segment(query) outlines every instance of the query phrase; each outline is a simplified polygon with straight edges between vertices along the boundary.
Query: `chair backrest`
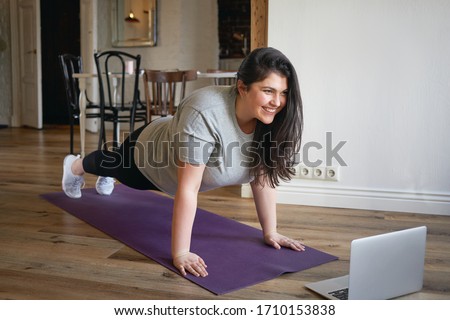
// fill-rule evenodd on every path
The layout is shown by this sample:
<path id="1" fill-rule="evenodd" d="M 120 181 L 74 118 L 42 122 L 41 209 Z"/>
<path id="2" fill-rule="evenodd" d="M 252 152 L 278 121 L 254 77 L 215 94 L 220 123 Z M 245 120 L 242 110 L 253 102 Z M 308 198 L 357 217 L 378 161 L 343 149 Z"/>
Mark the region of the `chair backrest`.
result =
<path id="1" fill-rule="evenodd" d="M 186 87 L 186 82 L 196 80 L 197 78 L 197 70 L 186 70 L 182 71 L 176 70 L 172 71 L 150 70 L 144 70 L 144 82 L 148 121 L 151 121 L 153 115 L 162 116 L 172 115 L 175 113 L 177 104 L 185 97 Z M 179 99 L 176 98 L 179 93 Z"/>
<path id="2" fill-rule="evenodd" d="M 191 81 L 197 80 L 198 71 L 196 70 L 184 70 L 183 73 L 183 78 L 182 89 L 180 99 L 184 99 L 185 95 L 186 82 Z"/>
<path id="3" fill-rule="evenodd" d="M 63 54 L 58 56 L 59 63 L 62 71 L 64 81 L 64 85 L 66 94 L 67 105 L 69 109 L 69 114 L 71 117 L 74 113 L 76 116 L 79 112 L 79 91 L 78 80 L 73 77 L 74 73 L 83 73 L 82 60 L 80 56 L 76 56 L 71 54 Z"/>
<path id="4" fill-rule="evenodd" d="M 236 73 L 237 71 L 228 70 L 212 69 L 207 69 L 206 73 L 211 73 L 213 74 L 217 72 L 218 76 L 213 78 L 214 80 L 214 84 L 217 85 L 234 85 L 236 82 Z M 229 74 L 233 74 L 229 76 L 223 76 L 219 75 L 225 73 Z"/>
<path id="5" fill-rule="evenodd" d="M 100 105 L 106 110 L 126 110 L 130 108 L 136 109 L 139 97 L 139 79 L 141 55 L 132 55 L 128 53 L 119 51 L 106 51 L 94 54 L 98 77 L 100 97 Z M 133 73 L 128 73 L 128 64 L 133 63 Z"/>

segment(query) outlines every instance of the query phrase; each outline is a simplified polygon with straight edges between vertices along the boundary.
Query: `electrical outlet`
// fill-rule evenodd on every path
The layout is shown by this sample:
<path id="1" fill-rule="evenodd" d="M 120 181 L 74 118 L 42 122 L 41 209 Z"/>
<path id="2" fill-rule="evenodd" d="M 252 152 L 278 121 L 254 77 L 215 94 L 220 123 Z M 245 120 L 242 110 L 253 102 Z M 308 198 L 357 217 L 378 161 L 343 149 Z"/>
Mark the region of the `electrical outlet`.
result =
<path id="1" fill-rule="evenodd" d="M 295 167 L 295 177 L 301 179 L 321 180 L 334 181 L 339 181 L 340 176 L 339 173 L 339 166 L 330 166 L 324 167 L 320 166 L 316 167 L 310 167 L 300 164 Z"/>
<path id="2" fill-rule="evenodd" d="M 313 179 L 320 180 L 326 179 L 325 178 L 326 174 L 326 168 L 324 167 L 315 167 L 311 169 L 313 170 L 312 171 Z"/>
<path id="3" fill-rule="evenodd" d="M 340 176 L 339 173 L 339 166 L 327 166 L 325 170 L 325 179 L 331 181 L 339 181 Z"/>
<path id="4" fill-rule="evenodd" d="M 312 173 L 313 168 L 305 166 L 300 164 L 296 168 L 296 176 L 301 179 L 311 179 L 313 178 Z"/>

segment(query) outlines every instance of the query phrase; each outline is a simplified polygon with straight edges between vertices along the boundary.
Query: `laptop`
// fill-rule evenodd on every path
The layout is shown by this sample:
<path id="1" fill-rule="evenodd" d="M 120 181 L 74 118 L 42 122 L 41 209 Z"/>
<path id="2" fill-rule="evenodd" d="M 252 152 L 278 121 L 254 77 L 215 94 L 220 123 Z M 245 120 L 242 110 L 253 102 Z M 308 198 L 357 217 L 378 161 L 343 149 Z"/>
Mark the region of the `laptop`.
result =
<path id="1" fill-rule="evenodd" d="M 345 300 L 349 299 L 372 300 L 390 299 L 422 290 L 427 230 L 426 226 L 418 227 L 374 236 L 353 240 L 351 244 L 349 275 L 307 284 L 305 286 L 309 289 L 329 299 L 338 299 Z"/>

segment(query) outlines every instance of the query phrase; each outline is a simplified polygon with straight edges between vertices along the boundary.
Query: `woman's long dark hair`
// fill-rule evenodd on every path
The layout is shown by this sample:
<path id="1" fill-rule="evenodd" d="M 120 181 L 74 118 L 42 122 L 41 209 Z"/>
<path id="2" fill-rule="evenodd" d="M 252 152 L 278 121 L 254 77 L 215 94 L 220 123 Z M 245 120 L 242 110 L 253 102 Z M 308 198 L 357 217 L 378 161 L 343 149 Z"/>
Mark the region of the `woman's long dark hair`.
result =
<path id="1" fill-rule="evenodd" d="M 294 173 L 295 158 L 300 149 L 303 126 L 303 110 L 298 80 L 295 68 L 286 56 L 278 50 L 273 48 L 259 48 L 254 50 L 245 58 L 240 67 L 237 76 L 237 80 L 241 80 L 245 86 L 249 87 L 255 82 L 263 81 L 270 73 L 275 73 L 287 78 L 288 82 L 288 91 L 286 105 L 275 117 L 272 123 L 267 125 L 258 120 L 256 126 L 254 134 L 252 149 L 258 156 L 252 158 L 250 173 L 256 180 L 259 184 L 263 185 L 267 182 L 272 187 L 279 185 L 280 180 L 287 181 L 291 179 Z"/>

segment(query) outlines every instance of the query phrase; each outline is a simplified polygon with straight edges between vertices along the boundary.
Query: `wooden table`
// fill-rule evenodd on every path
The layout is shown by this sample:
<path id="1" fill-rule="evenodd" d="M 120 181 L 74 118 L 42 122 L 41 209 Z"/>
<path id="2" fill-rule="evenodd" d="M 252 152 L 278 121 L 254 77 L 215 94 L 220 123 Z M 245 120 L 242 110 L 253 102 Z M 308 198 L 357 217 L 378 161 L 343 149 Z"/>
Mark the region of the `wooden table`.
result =
<path id="1" fill-rule="evenodd" d="M 79 100 L 80 116 L 79 114 L 80 132 L 80 136 L 81 152 L 80 152 L 82 159 L 85 155 L 85 142 L 86 120 L 86 106 L 87 102 L 86 95 L 86 83 L 87 79 L 94 79 L 98 77 L 96 73 L 74 73 L 73 76 L 74 78 L 78 79 L 80 93 Z M 220 79 L 236 79 L 236 71 L 230 71 L 228 72 L 197 72 L 198 79 L 199 78 L 213 79 L 217 85 Z M 118 86 L 120 79 L 117 77 L 119 81 L 114 81 L 113 84 L 114 86 Z M 117 130 L 120 130 L 119 125 Z M 118 138 L 121 135 L 117 134 Z M 130 76 L 127 73 L 126 76 Z"/>
<path id="2" fill-rule="evenodd" d="M 235 80 L 237 72 L 233 71 L 228 71 L 224 72 L 220 71 L 222 72 L 198 72 L 197 74 L 198 78 L 201 78 L 214 79 L 215 84 L 218 85 L 220 80 L 222 79 L 226 79 Z"/>

